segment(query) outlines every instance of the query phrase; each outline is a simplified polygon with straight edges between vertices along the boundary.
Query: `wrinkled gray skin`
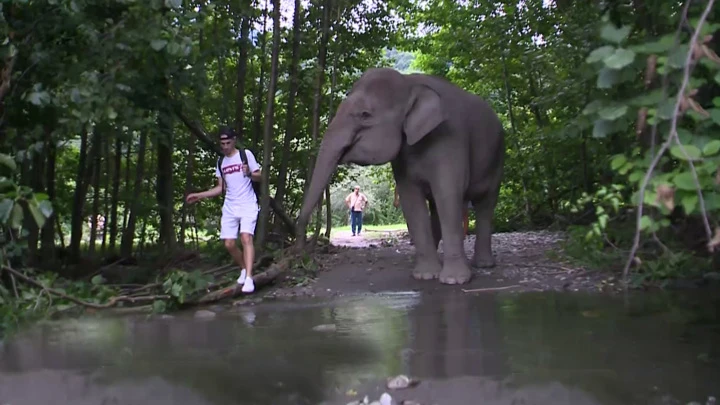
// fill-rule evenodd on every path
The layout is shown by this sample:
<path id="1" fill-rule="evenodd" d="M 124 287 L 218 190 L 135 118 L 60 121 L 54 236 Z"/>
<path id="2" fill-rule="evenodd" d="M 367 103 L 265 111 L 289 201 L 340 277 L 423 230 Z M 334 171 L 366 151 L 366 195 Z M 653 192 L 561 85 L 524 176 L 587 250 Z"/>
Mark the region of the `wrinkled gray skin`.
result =
<path id="1" fill-rule="evenodd" d="M 322 140 L 312 178 L 298 220 L 298 245 L 304 245 L 307 222 L 322 193 L 338 164 L 379 165 L 391 162 L 402 209 L 416 252 L 416 263 L 412 274 L 417 279 L 438 279 L 445 284 L 463 284 L 471 279 L 470 265 L 477 267 L 493 267 L 495 263 L 491 248 L 491 223 L 503 173 L 504 153 L 504 133 L 500 120 L 488 103 L 441 78 L 422 74 L 403 75 L 393 69 L 375 68 L 367 71 L 356 81 L 346 99 L 341 103 Z M 467 201 L 472 201 L 476 216 L 476 237 L 475 254 L 470 264 L 465 256 L 462 210 Z M 441 236 L 444 241 L 444 258 L 441 264 L 437 250 Z"/>

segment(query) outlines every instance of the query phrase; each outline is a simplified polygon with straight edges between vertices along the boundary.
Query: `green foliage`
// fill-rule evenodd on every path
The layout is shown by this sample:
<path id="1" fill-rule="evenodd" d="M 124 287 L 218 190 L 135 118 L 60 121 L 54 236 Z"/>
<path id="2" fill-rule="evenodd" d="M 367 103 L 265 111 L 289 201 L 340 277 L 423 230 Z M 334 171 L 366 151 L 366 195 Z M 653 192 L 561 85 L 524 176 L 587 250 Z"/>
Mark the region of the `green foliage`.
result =
<path id="1" fill-rule="evenodd" d="M 205 290 L 213 280 L 213 277 L 196 270 L 191 272 L 181 271 L 174 271 L 169 273 L 165 278 L 162 284 L 162 288 L 166 294 L 172 297 L 173 301 L 169 304 L 164 301 L 156 301 L 153 305 L 154 310 L 162 312 L 165 309 L 185 302 L 187 297 Z"/>
<path id="2" fill-rule="evenodd" d="M 681 33 L 676 43 L 674 33 L 649 41 L 630 36 L 631 26 L 616 27 L 606 19 L 599 35 L 606 43 L 589 52 L 586 62 L 594 68 L 598 78 L 597 88 L 609 91 L 585 105 L 582 115 L 593 120 L 593 137 L 629 144 L 633 137 L 631 124 L 635 121 L 635 130 L 640 144 L 613 155 L 607 161 L 614 182 L 609 187 L 601 186 L 592 198 L 584 194 L 571 209 L 579 213 L 578 205 L 594 206 L 596 219 L 586 234 L 586 240 L 594 239 L 595 248 L 605 248 L 600 239 L 606 238 L 611 217 L 607 210 L 610 205 L 615 215 L 644 208 L 635 231 L 654 238 L 662 253 L 649 252 L 643 260 L 633 258 L 644 278 L 662 279 L 679 275 L 677 269 L 686 267 L 688 260 L 695 260 L 685 252 L 674 252 L 661 242 L 658 235 L 673 239 L 672 224 L 678 224 L 678 209 L 684 217 L 713 217 L 720 208 L 715 178 L 720 160 L 720 134 L 714 117 L 717 108 L 705 110 L 707 103 L 702 106 L 693 98 L 697 90 L 711 82 L 720 68 L 717 57 L 707 53 L 692 57 L 702 69 L 687 65 L 689 45 L 692 33 Z M 717 29 L 719 25 L 706 23 L 700 38 Z M 635 78 L 643 71 L 645 88 L 641 88 Z M 632 216 L 624 216 L 623 221 L 635 221 L 634 211 Z"/>

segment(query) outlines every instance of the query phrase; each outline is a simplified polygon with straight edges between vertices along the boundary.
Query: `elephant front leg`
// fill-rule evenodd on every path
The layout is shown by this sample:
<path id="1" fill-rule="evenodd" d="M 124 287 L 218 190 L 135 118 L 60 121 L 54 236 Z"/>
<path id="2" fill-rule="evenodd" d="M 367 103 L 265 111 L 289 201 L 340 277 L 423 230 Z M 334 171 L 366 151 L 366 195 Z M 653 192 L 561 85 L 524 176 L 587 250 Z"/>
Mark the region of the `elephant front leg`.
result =
<path id="1" fill-rule="evenodd" d="M 462 195 L 458 193 L 437 191 L 439 192 L 434 192 L 436 205 L 440 222 L 443 244 L 443 249 L 444 253 L 442 270 L 440 274 L 440 282 L 446 284 L 463 284 L 470 281 L 472 273 L 465 254 L 463 245 L 464 237 L 462 211 L 462 206 L 463 200 Z"/>
<path id="2" fill-rule="evenodd" d="M 416 255 L 416 264 L 412 274 L 415 279 L 422 280 L 428 280 L 438 278 L 440 273 L 441 267 L 437 252 L 437 246 L 434 242 L 429 213 L 425 197 L 419 187 L 405 180 L 397 181 L 397 186 L 400 197 L 400 205 L 407 223 L 408 230 L 414 243 Z"/>

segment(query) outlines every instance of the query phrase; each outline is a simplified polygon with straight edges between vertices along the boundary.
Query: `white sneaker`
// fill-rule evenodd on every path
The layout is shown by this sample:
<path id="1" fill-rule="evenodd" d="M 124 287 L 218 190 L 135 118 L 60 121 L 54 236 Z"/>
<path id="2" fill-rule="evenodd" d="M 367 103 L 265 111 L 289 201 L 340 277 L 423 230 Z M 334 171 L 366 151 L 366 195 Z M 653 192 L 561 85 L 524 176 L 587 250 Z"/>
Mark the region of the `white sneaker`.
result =
<path id="1" fill-rule="evenodd" d="M 255 289 L 254 284 L 252 277 L 247 277 L 244 284 L 242 288 L 242 292 L 245 293 L 250 293 L 254 292 Z"/>
<path id="2" fill-rule="evenodd" d="M 244 284 L 246 280 L 246 269 L 243 268 L 239 277 L 237 280 L 237 284 Z"/>

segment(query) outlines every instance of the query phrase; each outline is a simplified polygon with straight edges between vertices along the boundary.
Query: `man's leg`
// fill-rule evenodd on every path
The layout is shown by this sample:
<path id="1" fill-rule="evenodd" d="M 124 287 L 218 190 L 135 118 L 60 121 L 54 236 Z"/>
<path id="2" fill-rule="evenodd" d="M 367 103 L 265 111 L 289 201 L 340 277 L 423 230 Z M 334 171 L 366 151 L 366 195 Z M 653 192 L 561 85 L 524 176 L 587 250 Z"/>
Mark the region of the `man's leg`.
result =
<path id="1" fill-rule="evenodd" d="M 357 214 L 357 233 L 359 234 L 361 233 L 363 216 L 363 211 L 359 211 L 355 214 Z"/>
<path id="2" fill-rule="evenodd" d="M 236 243 L 239 225 L 239 218 L 228 215 L 223 213 L 221 220 L 221 227 L 220 238 L 224 240 L 224 244 L 226 248 L 235 262 L 239 267 L 241 271 L 241 275 L 238 279 L 238 283 L 240 284 L 244 283 L 245 277 L 245 273 L 243 255 L 238 248 Z"/>
<path id="3" fill-rule="evenodd" d="M 254 292 L 254 281 L 252 277 L 253 273 L 253 266 L 255 255 L 253 237 L 258 216 L 258 211 L 254 209 L 243 215 L 240 221 L 240 233 L 241 243 L 243 247 L 243 256 L 245 267 L 247 270 L 247 276 L 241 292 L 250 293 Z"/>
<path id="4" fill-rule="evenodd" d="M 351 227 L 352 235 L 355 236 L 356 234 L 356 229 L 357 219 L 356 212 L 353 210 L 351 210 L 350 219 L 351 217 Z"/>

